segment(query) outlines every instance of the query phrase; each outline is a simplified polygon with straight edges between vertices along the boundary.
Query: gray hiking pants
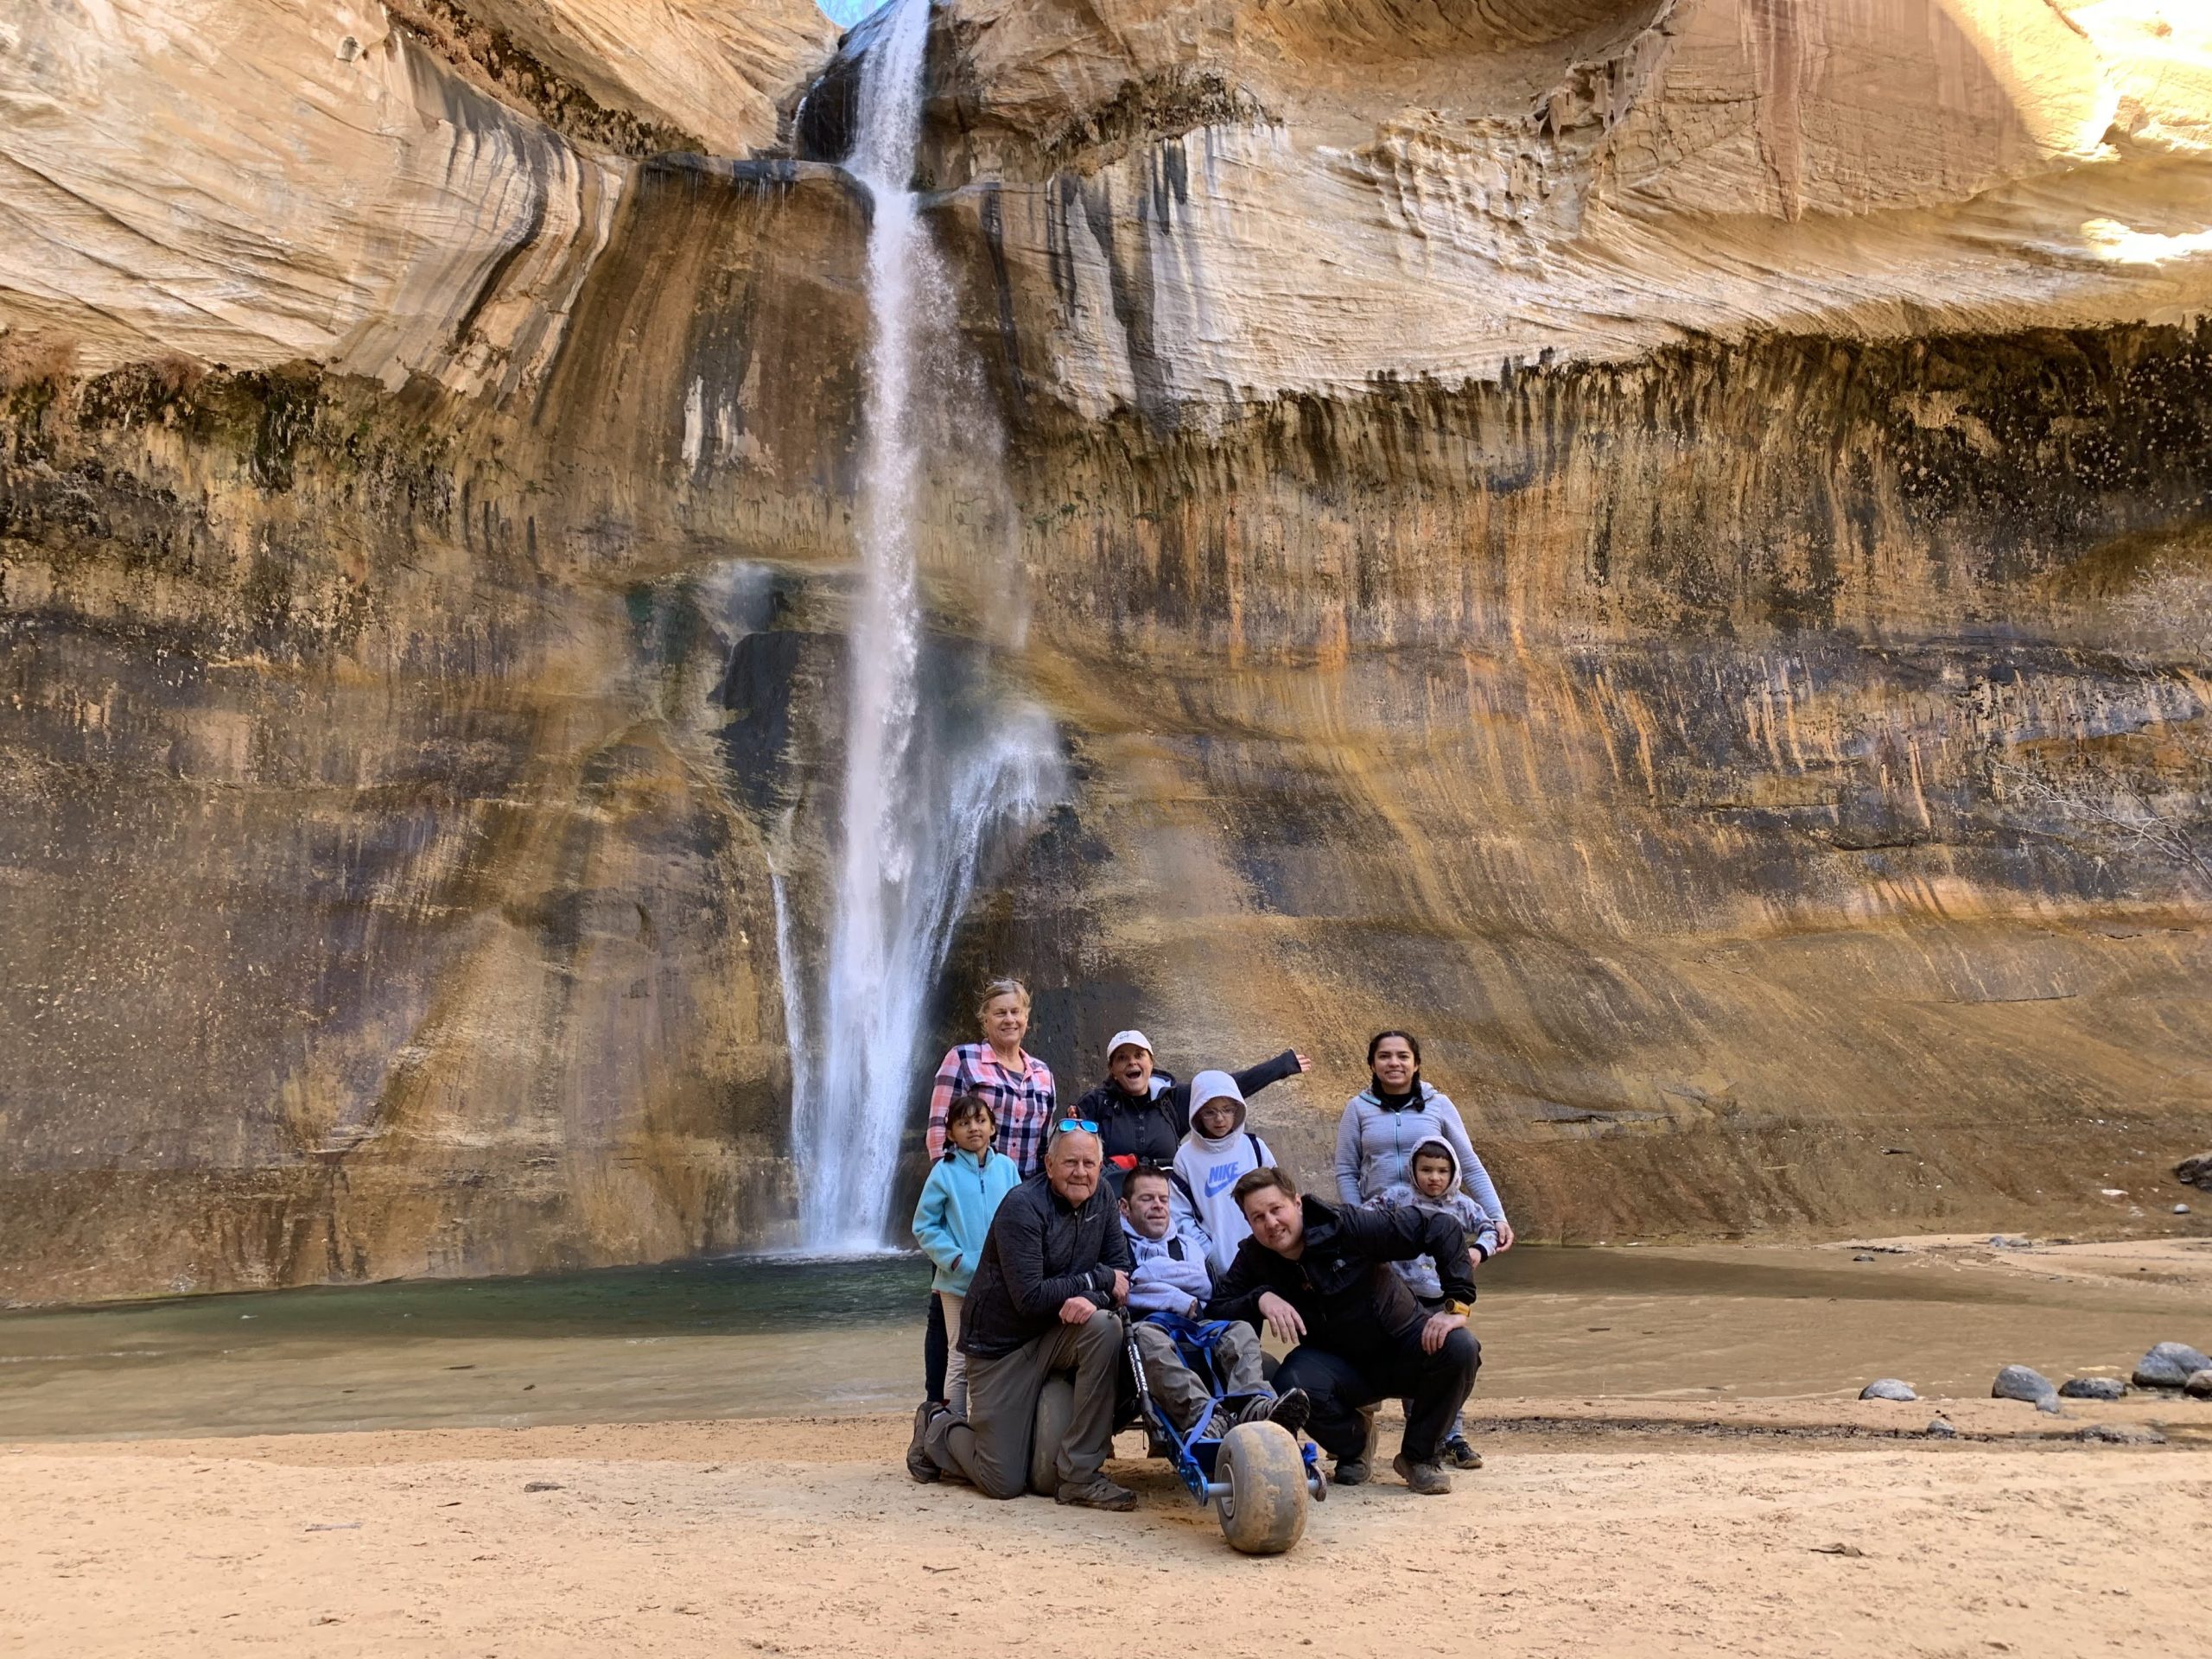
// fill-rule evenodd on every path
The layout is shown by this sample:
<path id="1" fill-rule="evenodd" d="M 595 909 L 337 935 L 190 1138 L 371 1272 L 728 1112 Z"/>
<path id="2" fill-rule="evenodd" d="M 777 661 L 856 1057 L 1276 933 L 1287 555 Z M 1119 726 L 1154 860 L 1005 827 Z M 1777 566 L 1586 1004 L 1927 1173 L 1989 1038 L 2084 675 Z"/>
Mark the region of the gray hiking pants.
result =
<path id="1" fill-rule="evenodd" d="M 1073 1414 L 1055 1460 L 1060 1483 L 1085 1483 L 1098 1472 L 1110 1447 L 1123 1329 L 1120 1316 L 1102 1310 L 1078 1326 L 1061 1324 L 1008 1355 L 995 1358 L 967 1358 L 968 1415 L 964 1421 L 949 1413 L 938 1414 L 925 1444 L 927 1453 L 941 1471 L 962 1477 L 989 1497 L 1016 1497 L 1027 1490 L 1035 1414 L 1042 1387 L 1051 1373 L 1075 1368 Z"/>
<path id="2" fill-rule="evenodd" d="M 1211 1404 L 1211 1395 L 1203 1382 L 1181 1358 L 1169 1333 L 1162 1326 L 1141 1321 L 1132 1327 L 1143 1363 L 1147 1386 L 1153 1398 L 1177 1429 L 1187 1433 Z M 1249 1325 L 1236 1322 L 1220 1339 L 1216 1351 L 1228 1393 L 1253 1393 L 1265 1390 L 1260 1339 Z"/>

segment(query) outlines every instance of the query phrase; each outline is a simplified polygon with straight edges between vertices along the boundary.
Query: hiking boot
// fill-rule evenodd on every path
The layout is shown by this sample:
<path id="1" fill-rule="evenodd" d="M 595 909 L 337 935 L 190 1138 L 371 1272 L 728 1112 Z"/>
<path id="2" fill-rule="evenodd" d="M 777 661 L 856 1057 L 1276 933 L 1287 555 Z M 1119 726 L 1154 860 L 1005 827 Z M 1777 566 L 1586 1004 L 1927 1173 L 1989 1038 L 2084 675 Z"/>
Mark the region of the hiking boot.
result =
<path id="1" fill-rule="evenodd" d="M 946 1408 L 936 1403 L 925 1402 L 917 1409 L 914 1431 L 906 1455 L 906 1467 L 911 1477 L 918 1483 L 930 1484 L 940 1480 L 942 1472 L 930 1455 L 926 1445 L 929 1432 L 938 1413 Z"/>
<path id="2" fill-rule="evenodd" d="M 1443 1461 L 1452 1468 L 1465 1470 L 1478 1469 L 1484 1465 L 1481 1454 L 1474 1450 L 1463 1436 L 1454 1435 L 1446 1442 L 1443 1451 Z"/>
<path id="3" fill-rule="evenodd" d="M 1411 1491 L 1421 1495 L 1447 1495 L 1452 1489 L 1451 1476 L 1436 1463 L 1413 1461 L 1402 1453 L 1394 1459 L 1394 1468 Z"/>
<path id="4" fill-rule="evenodd" d="M 1364 1484 L 1370 1478 L 1371 1471 L 1370 1463 L 1363 1458 L 1336 1459 L 1331 1477 L 1331 1484 L 1337 1486 L 1354 1486 Z"/>
<path id="5" fill-rule="evenodd" d="M 1241 1417 L 1234 1419 L 1220 1408 L 1215 1408 L 1211 1411 L 1203 1438 L 1217 1441 L 1225 1439 L 1231 1427 L 1237 1422 L 1247 1420 Z"/>
<path id="6" fill-rule="evenodd" d="M 1057 1491 L 1056 1500 L 1058 1503 L 1117 1512 L 1129 1511 L 1135 1507 L 1135 1494 L 1099 1473 L 1083 1482 L 1062 1482 Z"/>

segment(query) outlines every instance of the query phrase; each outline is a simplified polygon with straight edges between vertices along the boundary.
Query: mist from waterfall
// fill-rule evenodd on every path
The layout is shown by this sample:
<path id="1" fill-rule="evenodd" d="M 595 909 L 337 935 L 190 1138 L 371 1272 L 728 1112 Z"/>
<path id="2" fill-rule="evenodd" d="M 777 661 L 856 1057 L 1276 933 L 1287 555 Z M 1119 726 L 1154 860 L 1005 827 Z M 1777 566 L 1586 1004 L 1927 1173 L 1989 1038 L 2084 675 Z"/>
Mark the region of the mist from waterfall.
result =
<path id="1" fill-rule="evenodd" d="M 897 0 L 861 62 L 855 134 L 847 166 L 872 197 L 867 262 L 870 323 L 858 521 L 861 569 L 851 624 L 841 810 L 818 995 L 804 995 L 786 956 L 802 1246 L 818 1252 L 875 1249 L 885 1243 L 899 1144 L 918 1083 L 919 1045 L 933 984 L 984 857 L 1001 832 L 1033 819 L 1061 784 L 1056 734 L 1040 711 L 988 691 L 963 714 L 950 686 L 932 683 L 930 709 L 922 708 L 923 626 L 915 547 L 927 461 L 921 397 L 929 357 L 953 337 L 950 283 L 921 221 L 912 183 L 920 133 L 931 0 Z"/>

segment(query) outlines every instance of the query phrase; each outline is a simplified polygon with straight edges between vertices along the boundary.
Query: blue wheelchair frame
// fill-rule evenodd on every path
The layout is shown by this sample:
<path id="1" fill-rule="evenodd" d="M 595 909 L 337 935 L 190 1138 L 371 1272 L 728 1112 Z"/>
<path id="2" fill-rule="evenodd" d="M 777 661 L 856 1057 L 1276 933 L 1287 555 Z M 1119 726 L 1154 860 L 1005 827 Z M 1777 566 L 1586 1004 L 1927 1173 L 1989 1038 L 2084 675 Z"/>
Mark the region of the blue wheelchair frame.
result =
<path id="1" fill-rule="evenodd" d="M 1185 1316 L 1163 1312 L 1129 1323 L 1126 1344 L 1140 1411 L 1155 1455 L 1166 1457 L 1193 1497 L 1203 1505 L 1230 1492 L 1227 1482 L 1217 1478 L 1217 1464 L 1221 1441 L 1207 1433 L 1212 1411 L 1204 1412 L 1189 1433 L 1178 1431 L 1150 1395 L 1135 1332 L 1138 1324 L 1149 1322 L 1167 1331 L 1179 1356 L 1205 1386 L 1216 1407 L 1224 1408 L 1231 1417 L 1261 1395 L 1226 1391 L 1215 1357 L 1221 1337 L 1231 1328 L 1229 1321 L 1197 1321 Z M 1327 1483 L 1320 1467 L 1319 1448 L 1309 1440 L 1300 1440 L 1300 1449 L 1309 1492 L 1317 1501 L 1326 1497 Z"/>

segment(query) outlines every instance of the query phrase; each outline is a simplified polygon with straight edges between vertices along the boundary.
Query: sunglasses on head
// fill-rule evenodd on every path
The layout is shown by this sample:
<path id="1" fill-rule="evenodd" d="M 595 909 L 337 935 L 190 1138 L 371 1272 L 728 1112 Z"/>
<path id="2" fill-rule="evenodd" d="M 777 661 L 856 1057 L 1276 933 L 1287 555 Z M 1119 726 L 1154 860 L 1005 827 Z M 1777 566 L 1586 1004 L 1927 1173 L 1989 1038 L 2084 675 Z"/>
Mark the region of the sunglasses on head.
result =
<path id="1" fill-rule="evenodd" d="M 1054 1126 L 1055 1133 L 1061 1133 L 1079 1131 L 1092 1134 L 1098 1133 L 1098 1125 L 1096 1121 L 1072 1117 L 1060 1119 Z"/>

